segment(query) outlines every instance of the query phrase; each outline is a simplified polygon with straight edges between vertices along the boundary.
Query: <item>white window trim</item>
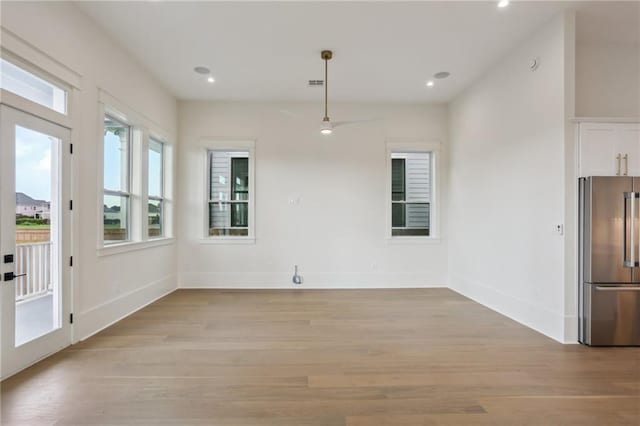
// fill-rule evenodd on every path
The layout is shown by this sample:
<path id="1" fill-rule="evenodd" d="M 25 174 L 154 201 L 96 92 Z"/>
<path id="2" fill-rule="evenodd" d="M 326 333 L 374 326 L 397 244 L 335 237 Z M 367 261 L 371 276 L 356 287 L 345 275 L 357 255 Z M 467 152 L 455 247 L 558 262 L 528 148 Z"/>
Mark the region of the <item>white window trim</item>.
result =
<path id="1" fill-rule="evenodd" d="M 202 151 L 203 165 L 204 176 L 200 181 L 204 183 L 203 185 L 202 198 L 204 202 L 202 209 L 202 228 L 203 236 L 199 243 L 206 244 L 255 244 L 255 200 L 256 196 L 255 189 L 255 140 L 218 140 L 205 138 L 201 140 L 200 146 Z M 209 225 L 208 221 L 209 195 L 209 166 L 208 155 L 209 151 L 232 151 L 237 150 L 248 151 L 249 155 L 249 193 L 248 236 L 208 236 Z"/>
<path id="2" fill-rule="evenodd" d="M 130 142 L 131 146 L 130 161 L 130 185 L 129 240 L 105 244 L 104 237 L 104 226 L 102 213 L 103 207 L 104 181 L 104 161 L 102 150 L 98 156 L 97 190 L 98 194 L 97 207 L 98 215 L 97 240 L 98 244 L 96 248 L 99 256 L 104 256 L 153 247 L 172 244 L 175 242 L 173 205 L 174 147 L 169 134 L 153 121 L 141 114 L 128 107 L 104 90 L 99 88 L 98 117 L 99 121 L 97 139 L 103 143 L 104 135 L 104 116 L 108 115 L 131 126 Z M 162 237 L 149 238 L 147 221 L 148 181 L 148 145 L 149 137 L 163 143 L 163 205 L 165 209 L 163 213 L 164 231 Z M 139 164 L 139 170 L 134 166 Z"/>
<path id="3" fill-rule="evenodd" d="M 0 36 L 3 57 L 33 73 L 47 79 L 53 78 L 53 82 L 61 83 L 75 89 L 82 89 L 81 85 L 82 79 L 81 75 L 70 68 L 24 40 L 2 26 Z"/>
<path id="4" fill-rule="evenodd" d="M 145 241 L 140 241 L 117 243 L 112 244 L 102 247 L 97 250 L 97 255 L 101 257 L 145 249 L 167 245 L 171 245 L 175 243 L 175 238 L 169 237 L 164 237 L 160 238 L 156 238 Z"/>
<path id="5" fill-rule="evenodd" d="M 439 184 L 440 180 L 440 169 L 441 143 L 438 141 L 420 141 L 388 140 L 386 143 L 386 175 L 385 208 L 386 215 L 385 226 L 385 238 L 388 244 L 440 244 L 440 188 Z M 392 197 L 391 191 L 392 153 L 432 153 L 431 163 L 432 177 L 430 219 L 430 236 L 392 236 Z"/>

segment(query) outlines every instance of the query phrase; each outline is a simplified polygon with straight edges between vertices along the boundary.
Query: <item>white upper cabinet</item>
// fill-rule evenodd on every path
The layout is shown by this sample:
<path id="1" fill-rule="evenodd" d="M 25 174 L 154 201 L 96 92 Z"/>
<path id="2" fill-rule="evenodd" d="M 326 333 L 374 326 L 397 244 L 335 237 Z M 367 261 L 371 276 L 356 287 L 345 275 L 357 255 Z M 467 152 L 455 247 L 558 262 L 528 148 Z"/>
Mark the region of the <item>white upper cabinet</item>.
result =
<path id="1" fill-rule="evenodd" d="M 640 124 L 621 124 L 618 126 L 619 138 L 619 150 L 624 154 L 628 155 L 627 160 L 622 162 L 623 168 L 622 173 L 633 176 L 640 176 Z"/>
<path id="2" fill-rule="evenodd" d="M 581 123 L 579 127 L 579 176 L 583 177 L 590 176 L 640 176 L 640 124 L 618 123 Z"/>

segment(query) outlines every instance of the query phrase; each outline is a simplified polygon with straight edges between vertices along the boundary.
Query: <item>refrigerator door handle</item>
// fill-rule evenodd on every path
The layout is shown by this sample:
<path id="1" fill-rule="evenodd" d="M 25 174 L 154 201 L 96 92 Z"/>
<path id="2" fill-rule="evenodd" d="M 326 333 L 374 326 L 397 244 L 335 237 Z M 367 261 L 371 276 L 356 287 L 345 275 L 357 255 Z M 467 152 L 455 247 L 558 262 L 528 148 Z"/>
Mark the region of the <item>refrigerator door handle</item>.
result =
<path id="1" fill-rule="evenodd" d="M 640 291 L 640 286 L 595 286 L 596 290 L 601 291 Z"/>
<path id="2" fill-rule="evenodd" d="M 635 192 L 631 192 L 632 197 L 630 201 L 631 202 L 630 209 L 630 233 L 629 231 L 630 237 L 630 266 L 633 267 L 637 266 L 635 254 L 635 209 L 636 199 L 639 194 Z"/>
<path id="3" fill-rule="evenodd" d="M 625 192 L 624 195 L 623 220 L 623 263 L 625 267 L 631 267 L 631 268 L 640 266 L 640 262 L 636 261 L 635 244 L 636 244 L 635 233 L 635 210 L 636 200 L 640 197 L 640 193 L 636 192 Z M 630 208 L 629 229 L 627 229 L 627 217 L 626 213 L 627 209 L 627 200 L 630 200 Z M 627 258 L 627 241 L 630 241 L 629 258 Z M 629 237 L 627 240 L 627 233 Z"/>
<path id="4" fill-rule="evenodd" d="M 622 258 L 624 267 L 630 267 L 629 262 L 627 258 L 627 201 L 630 197 L 630 193 L 625 191 L 623 199 L 622 224 Z"/>

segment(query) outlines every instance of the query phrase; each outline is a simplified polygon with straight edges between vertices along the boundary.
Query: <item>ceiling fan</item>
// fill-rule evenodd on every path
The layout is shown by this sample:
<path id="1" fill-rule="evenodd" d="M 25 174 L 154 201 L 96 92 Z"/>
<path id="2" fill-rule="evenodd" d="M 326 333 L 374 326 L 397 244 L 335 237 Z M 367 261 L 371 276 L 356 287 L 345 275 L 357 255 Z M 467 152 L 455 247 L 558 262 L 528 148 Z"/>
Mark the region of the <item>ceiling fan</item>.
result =
<path id="1" fill-rule="evenodd" d="M 322 120 L 320 131 L 322 135 L 329 135 L 333 133 L 333 129 L 340 126 L 372 121 L 377 121 L 376 119 L 366 120 L 360 120 L 336 122 L 331 121 L 328 115 L 328 61 L 332 59 L 334 53 L 330 50 L 323 50 L 321 53 L 321 57 L 324 62 L 324 87 L 325 91 L 324 96 L 324 116 Z"/>

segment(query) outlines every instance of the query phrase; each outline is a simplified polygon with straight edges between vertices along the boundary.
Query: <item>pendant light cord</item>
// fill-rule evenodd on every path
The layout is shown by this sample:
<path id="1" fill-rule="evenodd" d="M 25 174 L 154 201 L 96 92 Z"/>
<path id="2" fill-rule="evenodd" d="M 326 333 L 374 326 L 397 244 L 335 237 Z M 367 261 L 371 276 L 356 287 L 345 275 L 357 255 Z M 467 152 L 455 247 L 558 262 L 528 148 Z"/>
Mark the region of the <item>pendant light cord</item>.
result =
<path id="1" fill-rule="evenodd" d="M 324 120 L 328 122 L 328 61 L 329 60 L 325 59 L 325 80 L 324 84 L 325 88 L 325 114 Z"/>

